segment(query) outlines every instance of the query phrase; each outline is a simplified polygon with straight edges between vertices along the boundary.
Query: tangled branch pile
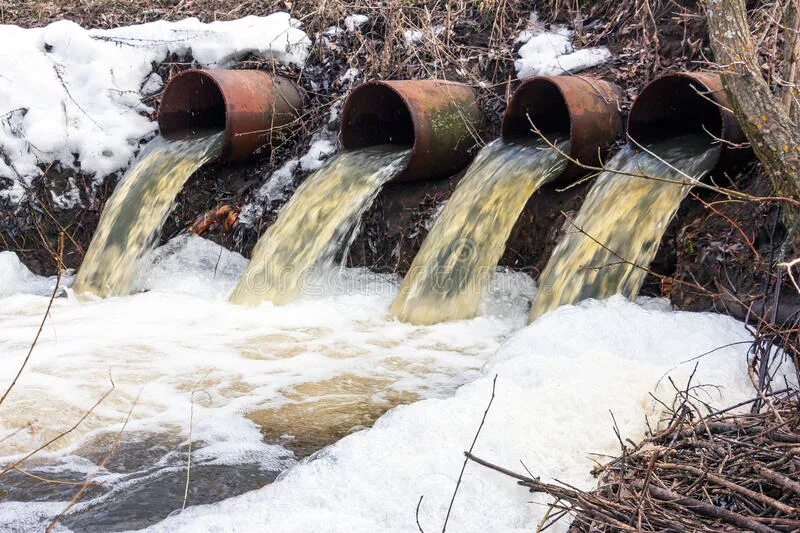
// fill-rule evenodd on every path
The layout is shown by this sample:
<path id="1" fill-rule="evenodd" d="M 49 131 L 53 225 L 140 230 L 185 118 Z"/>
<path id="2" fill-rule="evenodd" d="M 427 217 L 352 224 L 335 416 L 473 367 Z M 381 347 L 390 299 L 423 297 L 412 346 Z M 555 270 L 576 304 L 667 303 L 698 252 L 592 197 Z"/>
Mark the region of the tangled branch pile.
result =
<path id="1" fill-rule="evenodd" d="M 800 530 L 800 394 L 795 390 L 768 397 L 763 395 L 745 404 L 760 403 L 763 407 L 754 413 L 732 413 L 739 405 L 713 413 L 697 421 L 688 415 L 694 409 L 684 402 L 671 413 L 671 421 L 666 429 L 653 435 L 639 445 L 623 446 L 623 454 L 606 465 L 598 466 L 594 473 L 599 479 L 598 488 L 592 492 L 585 492 L 566 485 L 548 483 L 512 472 L 468 454 L 473 461 L 512 476 L 532 492 L 550 495 L 554 500 L 538 530 L 544 530 L 566 515 L 574 515 L 570 532 L 603 531 L 688 531 L 703 532 L 738 531 L 775 532 Z"/>

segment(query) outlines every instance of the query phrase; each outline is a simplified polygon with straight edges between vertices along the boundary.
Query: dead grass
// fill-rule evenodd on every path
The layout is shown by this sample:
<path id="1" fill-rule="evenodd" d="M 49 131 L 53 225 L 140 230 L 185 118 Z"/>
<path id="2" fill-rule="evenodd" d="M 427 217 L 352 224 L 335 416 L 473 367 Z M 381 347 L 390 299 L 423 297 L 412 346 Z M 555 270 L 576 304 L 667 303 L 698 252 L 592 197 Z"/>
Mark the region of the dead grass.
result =
<path id="1" fill-rule="evenodd" d="M 88 28 L 108 28 L 163 19 L 172 20 L 193 16 L 207 22 L 215 20 L 227 20 L 248 15 L 264 15 L 279 9 L 286 9 L 284 2 L 261 2 L 253 0 L 235 4 L 221 0 L 13 0 L 0 0 L 0 22 L 4 24 L 14 24 L 26 27 L 41 26 L 57 20 L 68 19 Z"/>

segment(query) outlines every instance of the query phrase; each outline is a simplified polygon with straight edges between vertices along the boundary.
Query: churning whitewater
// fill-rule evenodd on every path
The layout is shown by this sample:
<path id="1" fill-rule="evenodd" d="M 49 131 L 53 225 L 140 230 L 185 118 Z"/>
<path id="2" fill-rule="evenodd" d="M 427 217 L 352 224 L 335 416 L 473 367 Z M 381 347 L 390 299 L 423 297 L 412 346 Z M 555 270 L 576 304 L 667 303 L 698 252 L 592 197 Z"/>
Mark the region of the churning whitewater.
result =
<path id="1" fill-rule="evenodd" d="M 98 484 L 62 523 L 73 528 L 138 528 L 157 522 L 182 506 L 189 446 L 193 462 L 189 505 L 213 501 L 267 484 L 286 468 L 349 433 L 371 425 L 386 409 L 423 398 L 449 396 L 458 386 L 480 376 L 480 367 L 514 328 L 521 327 L 534 285 L 526 275 L 498 273 L 495 291 L 485 299 L 482 317 L 446 326 L 418 327 L 398 323 L 387 314 L 398 280 L 359 269 L 340 269 L 316 295 L 279 308 L 268 303 L 256 308 L 229 304 L 226 300 L 248 263 L 244 258 L 197 236 L 182 236 L 155 251 L 151 264 L 138 280 L 137 295 L 81 302 L 72 291 L 56 299 L 31 361 L 2 407 L 0 422 L 0 464 L 10 465 L 73 426 L 99 399 L 104 398 L 80 425 L 21 465 L 22 471 L 6 473 L 0 500 L 0 529 L 18 525 L 41 498 L 65 506 L 76 486 L 64 484 L 39 496 L 38 481 L 29 474 L 73 482 L 90 476 Z M 10 251 L 0 253 L 0 358 L 0 382 L 9 384 L 23 359 L 47 305 L 54 281 L 32 275 Z M 119 449 L 112 462 L 99 467 L 125 423 Z M 28 502 L 10 523 L 2 517 L 13 501 Z M 121 494 L 150 494 L 136 503 Z"/>
<path id="2" fill-rule="evenodd" d="M 268 302 L 256 308 L 228 304 L 227 299 L 248 261 L 197 236 L 182 236 L 157 249 L 137 288 L 148 292 L 104 300 L 77 301 L 71 290 L 55 301 L 30 363 L 4 405 L 0 426 L 0 463 L 8 466 L 69 429 L 91 410 L 81 424 L 7 474 L 0 496 L 0 530 L 43 526 L 66 507 L 78 483 L 91 478 L 91 491 L 60 520 L 70 530 L 136 529 L 160 523 L 158 530 L 213 528 L 229 531 L 244 530 L 256 523 L 282 531 L 334 530 L 409 530 L 418 497 L 426 496 L 420 519 L 426 528 L 434 528 L 442 518 L 464 449 L 474 432 L 489 395 L 492 376 L 499 374 L 496 404 L 476 451 L 509 466 L 522 459 L 539 474 L 590 487 L 591 453 L 613 453 L 617 445 L 607 412 L 611 408 L 625 435 L 637 439 L 645 429 L 645 412 L 657 417 L 650 391 L 667 393 L 665 374 L 682 383 L 695 364 L 682 364 L 688 357 L 749 338 L 741 323 L 718 315 L 671 312 L 663 302 L 644 300 L 640 305 L 616 299 L 560 309 L 521 331 L 535 286 L 525 274 L 496 272 L 476 318 L 423 327 L 396 322 L 388 312 L 399 280 L 360 269 L 340 269 L 321 293 L 278 307 Z M 46 307 L 54 281 L 33 276 L 10 251 L 0 254 L 0 358 L 0 380 L 9 383 L 28 349 Z M 470 470 L 454 513 L 453 526 L 514 528 L 535 522 L 543 509 L 528 503 L 529 495 L 497 474 Z M 734 343 L 701 360 L 698 378 L 722 386 L 708 398 L 715 406 L 749 396 L 743 347 Z M 64 482 L 45 486 L 32 475 Z M 189 510 L 162 522 L 185 504 Z M 252 489 L 249 494 L 212 505 Z"/>

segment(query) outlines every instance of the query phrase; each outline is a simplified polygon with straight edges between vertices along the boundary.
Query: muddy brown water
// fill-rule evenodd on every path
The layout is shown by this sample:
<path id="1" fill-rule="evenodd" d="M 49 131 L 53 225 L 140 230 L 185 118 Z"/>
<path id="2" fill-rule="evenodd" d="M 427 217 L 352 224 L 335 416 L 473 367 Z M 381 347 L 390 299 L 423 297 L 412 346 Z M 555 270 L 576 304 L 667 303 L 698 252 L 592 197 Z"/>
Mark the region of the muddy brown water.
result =
<path id="1" fill-rule="evenodd" d="M 130 294 L 141 270 L 143 258 L 155 247 L 162 227 L 174 204 L 174 200 L 190 176 L 201 166 L 219 155 L 223 144 L 223 132 L 205 132 L 179 138 L 169 139 L 159 135 L 148 143 L 123 177 L 106 204 L 95 232 L 72 287 L 76 293 L 89 293 L 102 297 Z"/>
<path id="2" fill-rule="evenodd" d="M 497 140 L 482 149 L 441 212 L 420 248 L 391 308 L 393 314 L 404 321 L 416 324 L 432 324 L 444 321 L 471 318 L 476 315 L 481 298 L 504 251 L 507 240 L 519 216 L 532 194 L 566 167 L 566 161 L 560 153 L 568 151 L 568 141 L 557 141 L 558 150 L 551 149 L 543 140 L 511 141 Z"/>
<path id="3" fill-rule="evenodd" d="M 567 229 L 556 247 L 538 281 L 539 289 L 529 316 L 530 321 L 562 305 L 575 303 L 588 299 L 604 299 L 619 293 L 633 300 L 638 294 L 670 221 L 693 185 L 714 167 L 719 157 L 720 145 L 711 145 L 708 135 L 686 135 L 652 144 L 641 148 L 629 143 L 606 164 L 610 170 L 599 175 L 577 215 L 567 223 Z"/>

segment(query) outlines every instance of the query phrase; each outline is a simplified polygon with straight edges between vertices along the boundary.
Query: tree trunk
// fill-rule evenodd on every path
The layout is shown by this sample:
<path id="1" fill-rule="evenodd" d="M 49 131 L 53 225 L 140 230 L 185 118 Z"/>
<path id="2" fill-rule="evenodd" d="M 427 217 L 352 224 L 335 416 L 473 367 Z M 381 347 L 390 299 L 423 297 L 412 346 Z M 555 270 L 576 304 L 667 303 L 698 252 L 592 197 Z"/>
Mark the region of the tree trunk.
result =
<path id="1" fill-rule="evenodd" d="M 800 199 L 800 129 L 794 113 L 790 112 L 794 98 L 787 99 L 788 108 L 772 92 L 759 67 L 756 46 L 749 28 L 744 0 L 709 0 L 707 9 L 710 38 L 716 61 L 722 71 L 722 80 L 734 112 L 754 150 L 770 178 L 777 194 L 796 199 Z M 783 204 L 783 222 L 790 233 L 800 216 L 800 209 L 795 205 Z M 795 231 L 793 240 L 794 250 L 800 250 L 800 232 Z M 787 57 L 796 58 L 792 50 L 787 50 Z M 789 88 L 794 97 L 798 94 L 796 89 Z M 790 46 L 794 48 L 796 40 L 790 39 Z"/>

